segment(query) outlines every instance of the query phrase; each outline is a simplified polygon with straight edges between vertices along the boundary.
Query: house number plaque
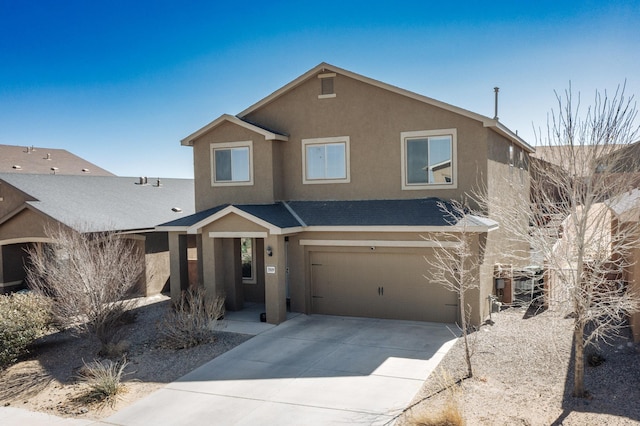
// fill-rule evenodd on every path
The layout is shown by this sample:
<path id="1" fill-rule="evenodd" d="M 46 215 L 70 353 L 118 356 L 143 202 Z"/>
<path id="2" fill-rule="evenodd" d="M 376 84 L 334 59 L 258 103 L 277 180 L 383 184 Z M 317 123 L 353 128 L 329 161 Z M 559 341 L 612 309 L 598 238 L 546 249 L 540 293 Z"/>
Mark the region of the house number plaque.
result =
<path id="1" fill-rule="evenodd" d="M 266 269 L 267 274 L 275 274 L 276 272 L 276 267 L 274 266 L 267 266 Z"/>

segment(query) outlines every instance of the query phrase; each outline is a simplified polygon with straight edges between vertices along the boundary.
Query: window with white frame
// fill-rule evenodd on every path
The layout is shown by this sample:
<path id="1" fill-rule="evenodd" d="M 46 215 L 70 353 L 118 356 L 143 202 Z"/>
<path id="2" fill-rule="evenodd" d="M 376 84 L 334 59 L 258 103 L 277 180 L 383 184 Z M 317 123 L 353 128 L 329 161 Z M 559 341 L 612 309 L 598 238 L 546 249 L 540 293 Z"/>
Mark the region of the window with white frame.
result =
<path id="1" fill-rule="evenodd" d="M 444 129 L 438 130 L 401 132 L 402 169 L 402 188 L 407 190 L 414 189 L 424 189 L 453 188 L 457 187 L 456 170 L 456 152 L 457 134 L 456 129 Z"/>
<path id="2" fill-rule="evenodd" d="M 253 158 L 252 141 L 243 141 L 239 142 L 231 142 L 227 143 L 211 144 L 212 186 L 223 186 L 227 185 L 231 186 L 240 185 L 253 185 Z"/>
<path id="3" fill-rule="evenodd" d="M 350 141 L 348 136 L 343 137 L 304 139 L 302 141 L 303 171 L 303 183 L 307 184 L 334 183 L 348 183 L 350 179 L 349 154 L 349 147 Z"/>

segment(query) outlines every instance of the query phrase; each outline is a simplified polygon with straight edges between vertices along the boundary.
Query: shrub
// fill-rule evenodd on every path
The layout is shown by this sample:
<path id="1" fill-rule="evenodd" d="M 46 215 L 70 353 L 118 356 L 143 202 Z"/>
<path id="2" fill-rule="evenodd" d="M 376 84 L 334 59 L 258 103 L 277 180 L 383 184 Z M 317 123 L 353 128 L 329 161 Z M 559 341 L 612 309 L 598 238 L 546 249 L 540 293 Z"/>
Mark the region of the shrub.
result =
<path id="1" fill-rule="evenodd" d="M 46 229 L 46 234 L 53 242 L 40 249 L 29 250 L 30 258 L 27 275 L 30 286 L 35 292 L 52 297 L 52 311 L 55 318 L 61 325 L 75 330 L 80 333 L 89 333 L 95 335 L 104 347 L 109 344 L 115 344 L 120 337 L 118 333 L 123 323 L 123 316 L 132 305 L 132 301 L 126 298 L 134 288 L 141 274 L 143 266 L 141 254 L 134 242 L 112 232 L 82 233 L 66 228 L 61 227 Z"/>
<path id="2" fill-rule="evenodd" d="M 214 337 L 213 331 L 219 326 L 219 320 L 224 316 L 224 297 L 207 297 L 204 289 L 198 288 L 186 291 L 170 313 L 161 321 L 159 331 L 162 337 L 164 346 L 173 349 L 183 349 L 195 346 L 203 343 L 212 341 Z"/>
<path id="3" fill-rule="evenodd" d="M 78 374 L 80 380 L 88 385 L 89 389 L 84 398 L 90 402 L 103 402 L 112 404 L 115 403 L 116 397 L 123 392 L 124 386 L 121 381 L 126 367 L 128 363 L 124 357 L 121 360 L 116 362 L 109 360 L 95 360 L 88 364 L 86 362 Z"/>
<path id="4" fill-rule="evenodd" d="M 442 405 L 435 409 L 427 410 L 425 406 L 410 416 L 408 423 L 415 426 L 464 426 L 465 422 L 460 405 L 460 401 L 462 397 L 462 391 L 457 383 L 447 371 L 439 370 L 435 373 L 441 390 L 440 392 L 443 397 L 443 401 Z M 433 408 L 433 405 L 429 405 L 428 408 Z"/>
<path id="5" fill-rule="evenodd" d="M 28 353 L 28 349 L 34 340 L 46 334 L 51 324 L 50 304 L 48 299 L 34 294 L 13 294 L 9 295 L 0 295 L 0 369 L 17 361 L 19 357 Z"/>

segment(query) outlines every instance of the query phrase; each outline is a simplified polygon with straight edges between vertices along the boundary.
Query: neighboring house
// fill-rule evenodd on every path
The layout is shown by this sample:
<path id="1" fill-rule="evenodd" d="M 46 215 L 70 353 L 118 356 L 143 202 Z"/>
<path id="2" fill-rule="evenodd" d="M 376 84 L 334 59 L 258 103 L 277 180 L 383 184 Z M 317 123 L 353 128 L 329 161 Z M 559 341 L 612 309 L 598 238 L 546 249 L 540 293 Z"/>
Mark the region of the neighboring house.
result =
<path id="1" fill-rule="evenodd" d="M 65 150 L 48 148 L 16 146 L 10 145 L 0 145 L 0 173 L 43 174 L 82 175 L 107 176 L 114 176 L 113 174 Z"/>
<path id="2" fill-rule="evenodd" d="M 158 293 L 166 287 L 169 276 L 168 238 L 166 234 L 154 232 L 154 227 L 169 220 L 186 216 L 194 212 L 194 198 L 193 179 L 154 179 L 148 182 L 141 178 L 107 176 L 0 173 L 0 293 L 22 287 L 25 274 L 26 250 L 34 244 L 48 243 L 47 227 L 64 226 L 85 233 L 108 231 L 116 231 L 136 241 L 145 260 L 145 271 L 140 283 L 139 292 L 148 295 Z"/>
<path id="3" fill-rule="evenodd" d="M 175 300 L 187 286 L 187 246 L 197 245 L 199 281 L 210 291 L 226 296 L 227 309 L 240 310 L 245 302 L 266 303 L 266 321 L 277 324 L 285 320 L 287 308 L 297 312 L 447 322 L 458 321 L 457 296 L 429 280 L 431 273 L 424 257 L 439 249 L 421 236 L 462 229 L 438 208 L 438 200 L 462 199 L 466 192 L 485 186 L 493 197 L 499 193 L 507 203 L 514 191 L 529 193 L 528 156 L 534 149 L 496 120 L 323 63 L 235 116 L 223 115 L 181 141 L 183 145 L 193 147 L 194 158 L 196 214 L 161 225 L 157 229 L 168 233 L 171 256 L 171 294 Z M 506 262 L 499 253 L 510 243 L 498 228 L 497 217 L 463 217 L 474 236 L 474 253 L 480 260 L 480 288 L 466 296 L 473 310 L 472 323 L 479 324 L 489 313 L 488 296 L 494 292 L 494 265 Z"/>
<path id="4" fill-rule="evenodd" d="M 608 203 L 613 215 L 612 232 L 621 229 L 620 234 L 627 235 L 627 239 L 621 243 L 630 246 L 624 262 L 626 266 L 624 271 L 623 278 L 628 290 L 640 297 L 640 189 L 635 188 Z M 640 343 L 640 312 L 631 315 L 629 320 L 634 340 Z"/>

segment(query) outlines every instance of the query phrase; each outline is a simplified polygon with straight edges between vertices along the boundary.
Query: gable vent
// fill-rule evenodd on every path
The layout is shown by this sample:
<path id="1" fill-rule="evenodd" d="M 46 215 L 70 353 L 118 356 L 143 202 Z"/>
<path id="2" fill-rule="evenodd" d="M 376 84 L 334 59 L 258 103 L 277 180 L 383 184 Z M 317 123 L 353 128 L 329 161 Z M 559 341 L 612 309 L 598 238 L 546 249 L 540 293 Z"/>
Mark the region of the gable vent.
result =
<path id="1" fill-rule="evenodd" d="M 334 73 L 325 73 L 317 75 L 321 82 L 320 93 L 319 98 L 330 98 L 336 96 L 334 89 L 334 81 L 336 74 Z"/>

